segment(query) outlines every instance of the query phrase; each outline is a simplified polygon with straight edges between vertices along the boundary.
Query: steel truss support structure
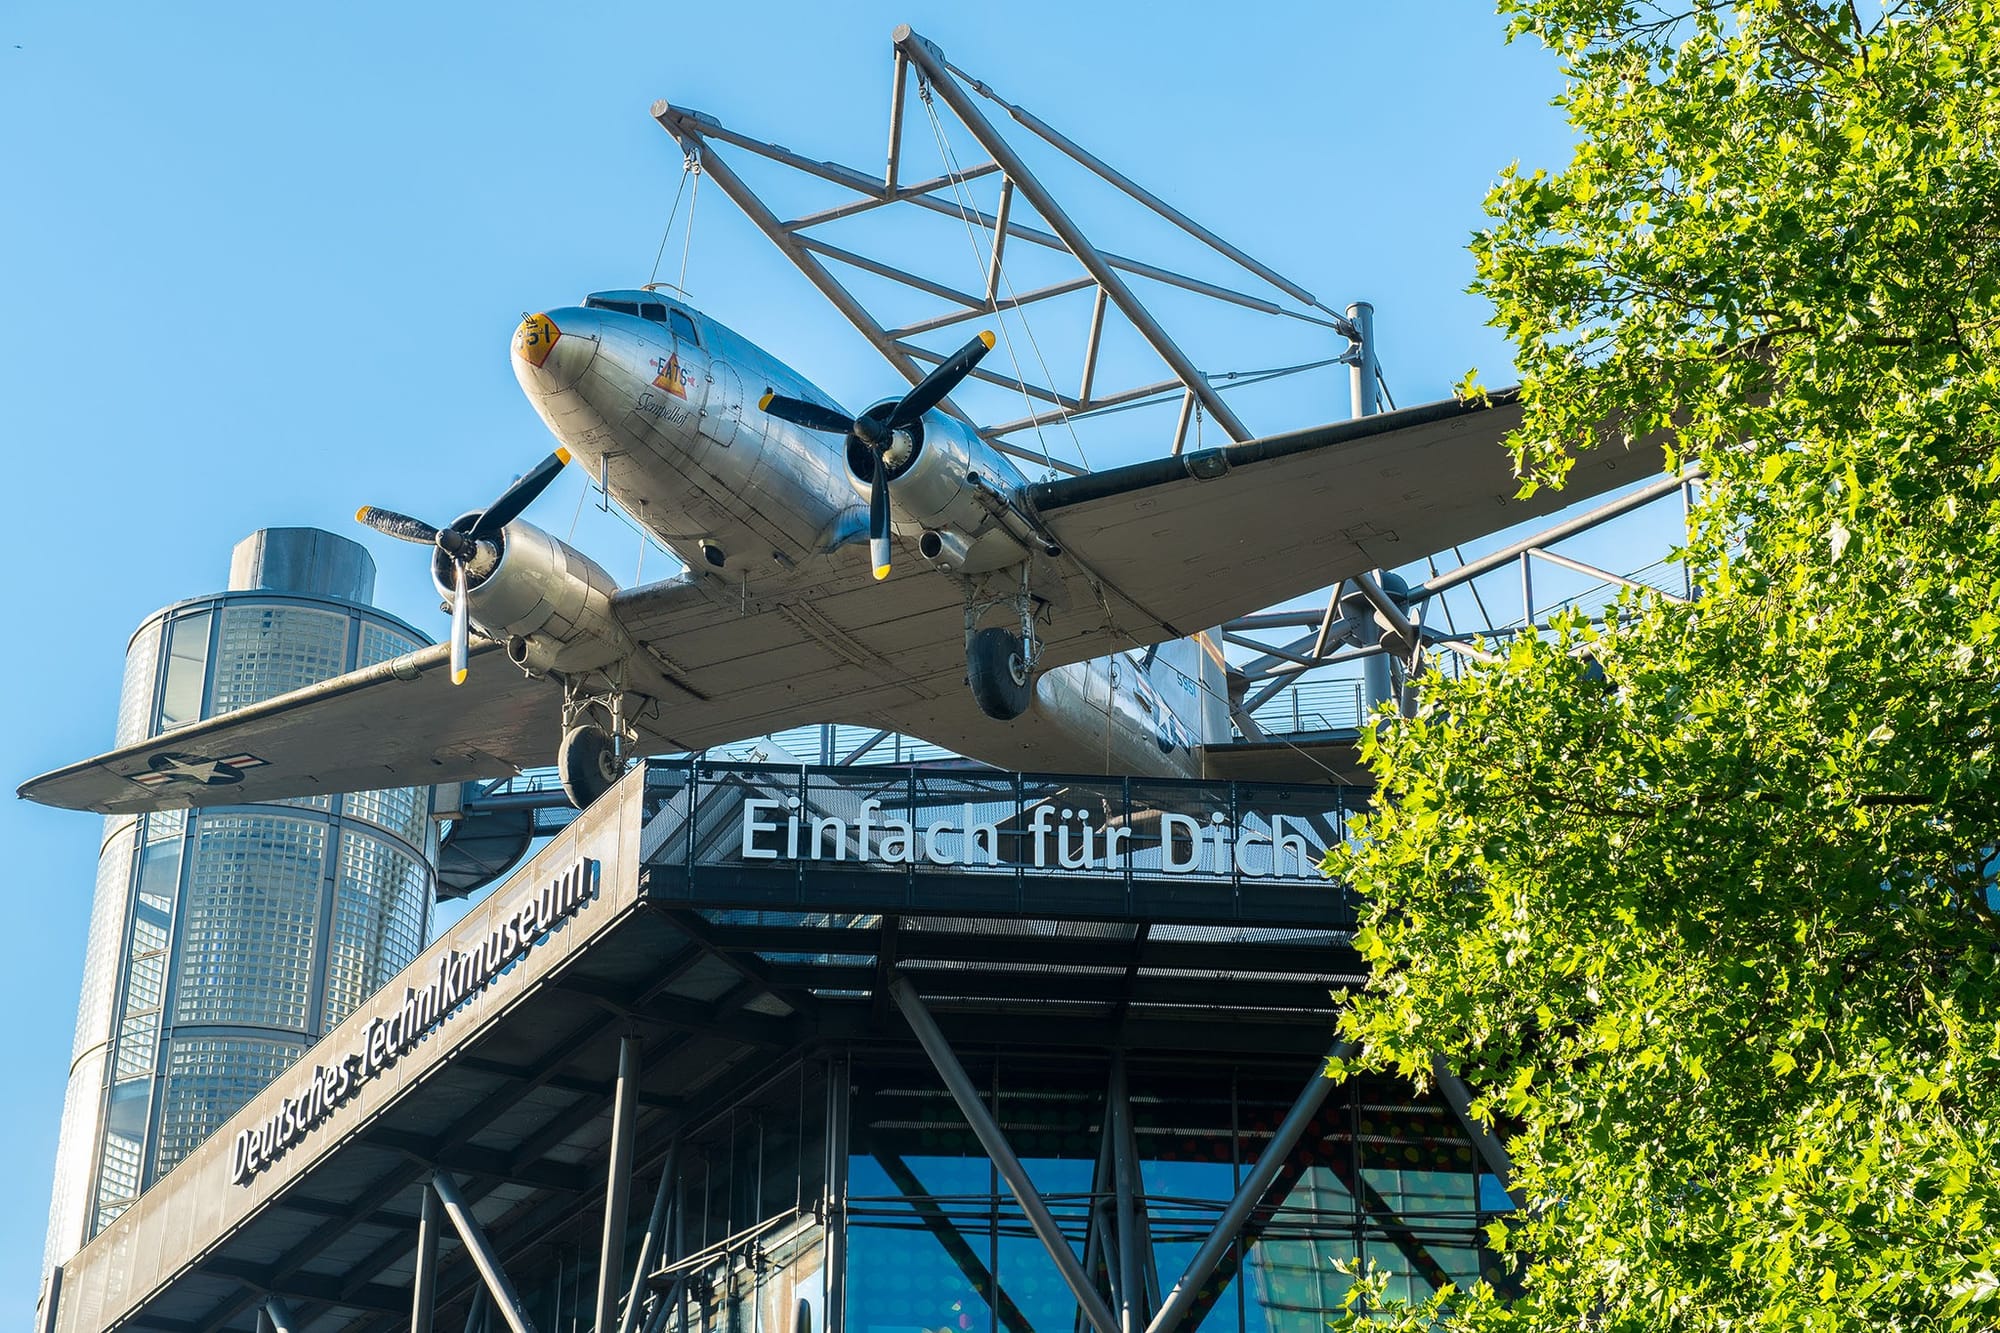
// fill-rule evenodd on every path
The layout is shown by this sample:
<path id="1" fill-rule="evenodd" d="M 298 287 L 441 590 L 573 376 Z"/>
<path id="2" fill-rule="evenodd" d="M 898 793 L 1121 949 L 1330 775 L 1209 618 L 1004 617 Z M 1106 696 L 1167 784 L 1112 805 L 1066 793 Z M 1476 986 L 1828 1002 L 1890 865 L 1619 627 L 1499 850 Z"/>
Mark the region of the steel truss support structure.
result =
<path id="1" fill-rule="evenodd" d="M 1308 1082 L 1237 1191 L 1146 1328 L 1144 1333 L 1176 1333 L 1205 1285 L 1231 1247 L 1236 1243 L 1253 1211 L 1260 1204 L 1290 1153 L 1334 1086 L 1334 1080 L 1319 1071 Z M 1358 1050 L 1351 1043 L 1337 1042 L 1329 1053 L 1329 1059 L 1350 1059 Z"/>
<path id="2" fill-rule="evenodd" d="M 1371 398 L 1381 375 L 1354 319 L 1322 303 L 1301 285 L 1191 219 L 1048 124 L 950 63 L 938 47 L 905 25 L 894 32 L 888 161 L 882 174 L 814 159 L 729 128 L 711 115 L 659 101 L 652 114 L 680 145 L 689 168 L 707 175 L 891 365 L 914 385 L 941 356 L 913 340 L 1007 307 L 1025 318 L 1025 308 L 1085 290 L 1093 297 L 1076 392 L 982 370 L 974 378 L 1017 390 L 1039 406 L 1021 418 L 981 429 L 1004 452 L 1069 473 L 1084 470 L 1006 438 L 1043 425 L 1150 402 L 1181 402 L 1171 452 L 1179 452 L 1197 408 L 1233 441 L 1254 436 L 1216 386 L 1221 380 L 1240 385 L 1349 361 L 1366 365 L 1366 392 Z M 1170 223 L 1270 294 L 1241 291 L 1100 248 L 1087 236 L 1052 190 L 981 108 L 982 99 L 1122 195 Z M 1299 365 L 1247 373 L 1200 367 L 1141 297 L 1141 280 L 1265 317 L 1295 320 L 1318 336 L 1329 330 L 1349 345 L 1331 357 L 1314 350 Z M 894 206 L 936 214 L 987 236 L 978 287 L 913 272 L 896 246 L 884 258 L 832 243 L 818 233 L 828 225 Z M 962 170 L 946 159 L 946 174 L 907 184 L 902 175 L 908 79 L 914 74 L 928 115 L 941 101 L 987 158 Z M 718 151 L 719 144 L 854 193 L 855 199 L 787 220 L 780 217 Z M 1170 378 L 1106 391 L 1097 382 L 1108 312 L 1115 310 L 1160 361 Z M 937 313 L 889 327 L 836 275 L 828 262 L 876 276 L 945 303 Z M 1016 292 L 1005 268 L 1010 241 L 1070 255 L 1082 274 Z M 1001 183 L 993 213 L 961 196 L 962 186 L 998 173 Z M 1041 227 L 1016 218 L 1016 201 L 1040 217 Z M 944 410 L 966 416 L 948 401 Z"/>
<path id="3" fill-rule="evenodd" d="M 1364 574 L 1329 589 L 1323 607 L 1260 612 L 1224 623 L 1222 638 L 1257 655 L 1232 667 L 1231 717 L 1247 739 L 1359 725 L 1366 711 L 1362 688 L 1315 719 L 1300 706 L 1298 691 L 1312 673 L 1387 657 L 1409 681 L 1453 658 L 1481 663 L 1497 659 L 1473 641 L 1503 642 L 1516 635 L 1541 633 L 1575 598 L 1537 607 L 1531 570 L 1536 561 L 1585 576 L 1604 588 L 1643 590 L 1673 603 L 1687 597 L 1553 549 L 1622 517 L 1675 499 L 1685 506 L 1687 488 L 1700 479 L 1698 468 L 1658 479 L 1493 552 L 1441 571 L 1433 560 L 1429 577 L 1405 589 L 1393 589 L 1377 574 Z M 1511 570 L 1518 579 L 1523 615 L 1508 623 L 1491 616 L 1479 580 Z M 1450 599 L 1454 593 L 1471 598 L 1473 614 L 1461 624 Z M 1293 702 L 1290 723 L 1272 716 L 1271 704 L 1281 705 L 1289 693 Z M 1295 631 L 1273 643 L 1272 632 Z"/>
<path id="4" fill-rule="evenodd" d="M 1119 1323 L 1089 1280 L 1024 1167 L 910 982 L 899 974 L 891 981 L 891 994 L 987 1154 L 1027 1216 L 1030 1225 L 1097 1333 L 1121 1333 Z"/>

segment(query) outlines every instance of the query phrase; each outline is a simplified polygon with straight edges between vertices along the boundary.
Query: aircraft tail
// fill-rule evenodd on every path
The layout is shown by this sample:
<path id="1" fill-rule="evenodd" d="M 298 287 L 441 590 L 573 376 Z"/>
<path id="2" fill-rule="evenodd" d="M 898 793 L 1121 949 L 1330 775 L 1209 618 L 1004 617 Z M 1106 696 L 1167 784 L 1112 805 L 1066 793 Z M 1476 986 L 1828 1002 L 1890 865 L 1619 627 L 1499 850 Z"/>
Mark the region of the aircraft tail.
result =
<path id="1" fill-rule="evenodd" d="M 1226 743 L 1231 739 L 1226 674 L 1219 631 L 1211 631 L 1188 638 L 1169 641 L 1159 645 L 1151 673 L 1152 680 L 1167 704 L 1194 734 L 1195 747 Z"/>

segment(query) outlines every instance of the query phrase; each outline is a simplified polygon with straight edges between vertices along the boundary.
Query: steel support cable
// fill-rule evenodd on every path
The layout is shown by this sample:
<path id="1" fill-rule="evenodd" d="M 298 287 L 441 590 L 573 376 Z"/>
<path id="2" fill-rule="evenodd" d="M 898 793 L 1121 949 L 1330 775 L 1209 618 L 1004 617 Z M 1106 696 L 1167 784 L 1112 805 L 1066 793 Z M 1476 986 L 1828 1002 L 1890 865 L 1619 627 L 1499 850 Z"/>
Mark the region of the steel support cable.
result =
<path id="1" fill-rule="evenodd" d="M 925 107 L 947 178 L 951 181 L 955 205 L 966 231 L 976 266 L 981 262 L 977 234 L 972 219 L 974 211 L 961 190 L 963 171 L 944 133 L 927 80 L 919 75 L 919 96 Z M 1031 324 L 1003 262 L 998 267 L 998 278 L 1005 284 L 1016 318 L 1020 320 L 1042 372 L 1045 381 L 1053 387 L 1055 379 L 1034 335 Z M 992 309 L 1001 326 L 1030 417 L 1038 415 L 1026 388 L 1025 378 L 1001 309 L 996 290 L 992 298 Z M 1087 470 L 1090 466 L 1087 456 L 1068 414 L 1064 413 L 1062 418 L 1080 460 Z M 1033 426 L 1047 462 L 1048 451 L 1039 420 Z M 996 245 L 1002 233 L 996 230 Z"/>
<path id="2" fill-rule="evenodd" d="M 658 269 L 662 260 L 681 201 L 686 188 L 689 175 L 696 170 L 696 160 L 691 155 L 684 157 L 683 173 L 669 217 L 665 225 L 647 286 L 650 288 L 657 280 Z"/>

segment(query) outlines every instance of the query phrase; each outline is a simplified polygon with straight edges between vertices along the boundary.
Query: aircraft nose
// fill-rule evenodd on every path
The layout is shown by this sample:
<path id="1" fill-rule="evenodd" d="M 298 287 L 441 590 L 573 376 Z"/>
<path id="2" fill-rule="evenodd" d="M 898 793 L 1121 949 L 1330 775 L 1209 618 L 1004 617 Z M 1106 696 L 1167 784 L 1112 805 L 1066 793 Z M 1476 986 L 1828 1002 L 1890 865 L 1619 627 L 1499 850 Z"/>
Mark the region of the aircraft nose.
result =
<path id="1" fill-rule="evenodd" d="M 523 389 L 533 393 L 548 393 L 566 390 L 576 384 L 596 354 L 599 344 L 587 312 L 578 309 L 526 315 L 516 329 L 512 341 L 512 364 Z M 559 325 L 556 315 L 566 316 Z"/>

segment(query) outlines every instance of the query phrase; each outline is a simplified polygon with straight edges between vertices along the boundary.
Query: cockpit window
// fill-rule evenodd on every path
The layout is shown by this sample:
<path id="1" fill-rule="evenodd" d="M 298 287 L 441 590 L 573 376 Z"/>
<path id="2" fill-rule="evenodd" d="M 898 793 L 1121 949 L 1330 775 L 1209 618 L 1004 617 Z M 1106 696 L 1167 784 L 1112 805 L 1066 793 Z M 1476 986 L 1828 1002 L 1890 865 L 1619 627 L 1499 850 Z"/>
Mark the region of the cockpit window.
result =
<path id="1" fill-rule="evenodd" d="M 649 321 L 663 324 L 667 323 L 667 313 L 664 304 L 656 302 L 641 303 L 639 310 L 641 317 Z"/>
<path id="2" fill-rule="evenodd" d="M 670 327 L 677 338 L 699 345 L 699 339 L 695 325 L 690 316 L 678 309 L 670 311 L 671 321 Z"/>
<path id="3" fill-rule="evenodd" d="M 614 300 L 593 296 L 586 299 L 585 308 L 603 309 L 636 316 L 640 313 L 638 304 L 634 302 Z"/>

